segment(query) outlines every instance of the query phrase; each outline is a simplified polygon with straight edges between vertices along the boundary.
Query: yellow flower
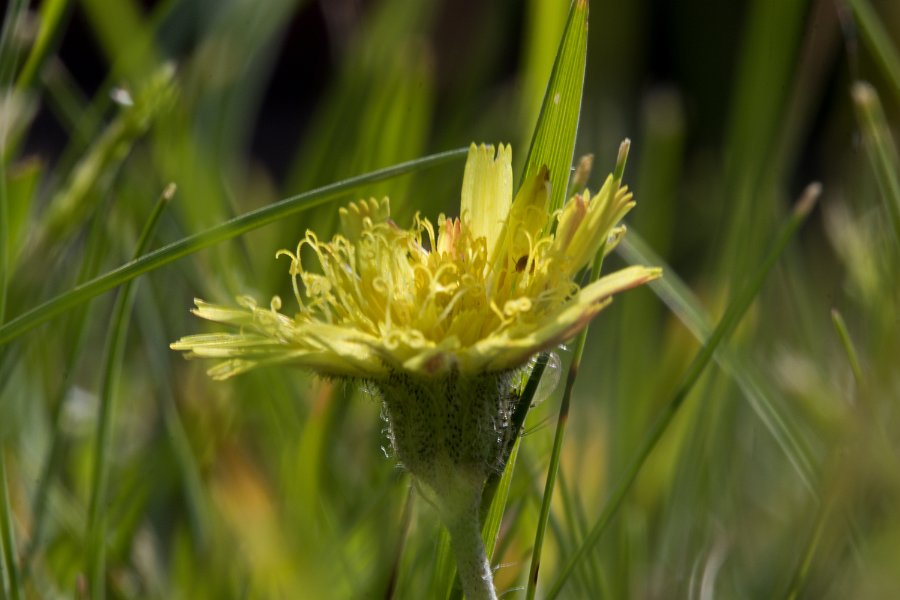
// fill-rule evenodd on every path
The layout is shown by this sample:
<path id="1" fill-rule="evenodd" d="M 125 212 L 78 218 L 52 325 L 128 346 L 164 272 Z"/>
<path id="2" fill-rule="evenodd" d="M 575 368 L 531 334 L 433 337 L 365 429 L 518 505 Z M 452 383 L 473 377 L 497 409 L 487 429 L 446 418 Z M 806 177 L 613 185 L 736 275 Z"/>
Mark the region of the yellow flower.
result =
<path id="1" fill-rule="evenodd" d="M 659 268 L 628 267 L 582 287 L 573 280 L 601 251 L 609 252 L 625 233 L 617 224 L 634 205 L 629 191 L 610 175 L 598 194 L 578 193 L 559 211 L 549 212 L 549 175 L 545 167 L 524 184 L 513 200 L 510 146 L 471 146 L 463 176 L 460 218 L 438 217 L 437 226 L 417 214 L 410 229 L 402 229 L 390 219 L 389 199 L 360 201 L 340 210 L 341 233 L 325 243 L 309 230 L 293 252 L 282 249 L 276 256 L 288 256 L 298 311 L 293 317 L 281 313 L 281 300 L 276 296 L 266 308 L 245 297 L 238 308 L 196 301 L 195 315 L 238 327 L 238 332 L 187 336 L 171 346 L 189 356 L 225 359 L 208 373 L 219 380 L 267 364 L 288 363 L 309 368 L 321 374 L 368 380 L 381 393 L 392 446 L 398 459 L 428 490 L 450 534 L 463 589 L 469 598 L 495 598 L 478 515 L 483 485 L 491 473 L 501 469 L 514 432 L 509 420 L 521 397 L 516 372 L 533 354 L 572 338 L 619 292 L 660 276 Z M 302 257 L 315 261 L 315 269 L 307 269 Z"/>
<path id="2" fill-rule="evenodd" d="M 611 250 L 625 232 L 617 223 L 634 205 L 631 193 L 610 175 L 596 196 L 586 191 L 573 197 L 560 212 L 548 212 L 549 183 L 546 168 L 524 184 L 513 200 L 511 148 L 471 145 L 463 177 L 460 218 L 438 217 L 437 226 L 417 214 L 410 229 L 402 229 L 390 219 L 389 199 L 360 201 L 340 210 L 341 232 L 325 243 L 309 230 L 293 252 L 281 249 L 276 256 L 288 256 L 299 310 L 292 318 L 280 312 L 281 300 L 276 296 L 267 308 L 246 297 L 239 299 L 240 307 L 227 307 L 196 300 L 196 316 L 239 327 L 238 332 L 186 336 L 171 346 L 189 356 L 226 359 L 208 372 L 213 378 L 223 379 L 263 365 L 286 363 L 307 367 L 322 374 L 384 381 L 397 372 L 423 378 L 458 373 L 463 376 L 507 371 L 523 365 L 535 353 L 570 339 L 610 302 L 612 295 L 660 276 L 659 269 L 635 266 L 612 273 L 580 289 L 572 278 L 591 262 L 601 247 Z M 300 256 L 305 246 L 318 265 L 309 271 Z"/>

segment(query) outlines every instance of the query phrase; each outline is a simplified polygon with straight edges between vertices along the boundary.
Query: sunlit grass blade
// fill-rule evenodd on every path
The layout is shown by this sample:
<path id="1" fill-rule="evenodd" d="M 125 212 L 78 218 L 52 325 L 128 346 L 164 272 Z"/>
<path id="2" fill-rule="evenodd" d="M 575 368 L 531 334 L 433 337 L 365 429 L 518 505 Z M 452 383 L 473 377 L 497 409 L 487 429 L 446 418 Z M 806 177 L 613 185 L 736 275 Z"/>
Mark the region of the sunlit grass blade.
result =
<path id="1" fill-rule="evenodd" d="M 812 184 L 807 188 L 773 243 L 770 252 L 742 290 L 736 294 L 708 340 L 695 356 L 684 375 L 677 390 L 655 422 L 619 482 L 613 490 L 602 512 L 582 544 L 575 553 L 564 565 L 553 586 L 546 596 L 549 600 L 557 597 L 574 569 L 600 539 L 613 517 L 621 506 L 624 499 L 648 458 L 712 358 L 718 345 L 732 333 L 757 295 L 768 274 L 814 206 L 822 188 L 817 184 Z"/>
<path id="2" fill-rule="evenodd" d="M 390 599 L 394 597 L 396 591 L 404 549 L 409 533 L 411 523 L 416 492 L 413 486 L 409 485 L 400 521 L 398 540 L 383 598 Z"/>
<path id="3" fill-rule="evenodd" d="M 879 18 L 878 15 L 867 0 L 846 0 L 853 12 L 863 39 L 874 56 L 881 69 L 892 85 L 896 98 L 900 101 L 900 54 L 892 42 L 890 35 Z"/>
<path id="4" fill-rule="evenodd" d="M 881 105 L 877 92 L 869 83 L 859 81 L 852 86 L 852 96 L 862 130 L 866 151 L 875 174 L 877 183 L 884 199 L 894 232 L 896 242 L 900 245 L 900 158 Z"/>
<path id="5" fill-rule="evenodd" d="M 368 184 L 439 165 L 465 156 L 469 149 L 461 148 L 424 157 L 354 177 L 284 199 L 273 204 L 249 212 L 219 225 L 167 245 L 121 266 L 56 297 L 19 316 L 0 327 L 0 344 L 4 344 L 70 308 L 141 275 L 208 247 L 292 215 L 326 203 L 339 197 L 347 192 Z"/>
<path id="6" fill-rule="evenodd" d="M 446 529 L 441 527 L 436 546 L 433 575 L 431 579 L 428 597 L 443 599 L 449 598 L 454 588 L 459 589 L 461 593 L 450 543 L 450 536 Z"/>
<path id="7" fill-rule="evenodd" d="M 561 457 L 563 443 L 568 422 L 569 409 L 574 385 L 580 368 L 589 329 L 589 325 L 581 331 L 576 339 L 573 353 L 565 384 L 565 388 L 559 410 L 550 461 L 541 502 L 540 514 L 533 549 L 526 590 L 526 599 L 532 600 L 536 594 L 544 537 L 547 525 Z M 621 184 L 630 144 L 628 139 L 622 142 L 613 176 L 614 180 L 609 192 L 612 198 L 616 195 Z M 604 243 L 598 251 L 591 269 L 589 281 L 596 281 L 600 276 L 606 248 Z"/>
<path id="8" fill-rule="evenodd" d="M 87 562 L 91 597 L 97 600 L 105 598 L 106 500 L 110 469 L 112 429 L 116 406 L 116 390 L 130 318 L 136 288 L 132 279 L 121 288 L 112 311 L 104 357 L 100 394 L 100 403 L 93 461 L 93 471 L 88 526 Z M 165 190 L 148 218 L 138 241 L 134 255 L 137 259 L 145 252 L 150 243 L 164 209 L 175 193 L 175 185 L 170 185 Z"/>
<path id="9" fill-rule="evenodd" d="M 550 172 L 551 191 L 550 210 L 557 210 L 564 203 L 572 162 L 581 106 L 586 60 L 589 6 L 587 0 L 573 0 L 571 7 L 526 159 L 521 181 L 538 172 L 542 165 L 546 165 Z"/>
<path id="10" fill-rule="evenodd" d="M 817 495 L 814 484 L 816 473 L 809 451 L 788 425 L 763 385 L 739 358 L 723 346 L 714 353 L 714 359 L 722 370 L 736 381 L 742 392 L 756 414 L 782 449 L 806 488 L 813 496 Z M 617 252 L 630 264 L 653 264 L 662 267 L 667 276 L 647 284 L 699 342 L 704 343 L 709 339 L 712 329 L 710 318 L 688 287 L 677 275 L 646 243 L 633 228 L 617 248 Z"/>

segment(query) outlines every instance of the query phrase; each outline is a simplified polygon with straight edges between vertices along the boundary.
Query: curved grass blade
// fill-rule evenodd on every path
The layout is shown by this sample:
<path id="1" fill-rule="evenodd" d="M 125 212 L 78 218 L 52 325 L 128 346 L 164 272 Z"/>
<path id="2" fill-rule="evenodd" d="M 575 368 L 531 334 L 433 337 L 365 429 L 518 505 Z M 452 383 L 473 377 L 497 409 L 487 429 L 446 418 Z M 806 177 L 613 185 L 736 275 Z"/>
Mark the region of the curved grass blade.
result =
<path id="1" fill-rule="evenodd" d="M 91 597 L 100 600 L 105 597 L 106 502 L 109 475 L 112 427 L 116 406 L 115 392 L 136 289 L 132 279 L 120 289 L 113 310 L 105 351 L 101 384 L 99 413 L 93 464 L 93 471 L 88 526 L 88 572 Z M 138 241 L 134 255 L 137 259 L 145 252 L 152 238 L 164 208 L 175 193 L 175 186 L 170 184 L 160 197 L 146 223 Z"/>
<path id="2" fill-rule="evenodd" d="M 791 215 L 780 231 L 769 253 L 742 291 L 737 294 L 729 304 L 723 316 L 707 341 L 695 356 L 674 395 L 649 431 L 636 455 L 627 468 L 623 477 L 614 489 L 601 514 L 577 551 L 565 564 L 546 598 L 551 599 L 556 598 L 576 566 L 583 559 L 599 540 L 619 508 L 646 461 L 707 366 L 711 360 L 718 345 L 732 333 L 757 295 L 770 270 L 778 260 L 787 245 L 813 208 L 821 191 L 819 184 L 811 184 L 797 203 Z"/>
<path id="3" fill-rule="evenodd" d="M 549 168 L 551 187 L 550 212 L 560 208 L 564 203 L 574 153 L 575 141 L 580 114 L 586 61 L 589 5 L 587 0 L 573 0 L 532 139 L 520 182 L 537 173 L 541 166 L 545 165 Z"/>
<path id="4" fill-rule="evenodd" d="M 900 159 L 876 90 L 868 83 L 859 81 L 853 84 L 851 92 L 863 135 L 866 151 L 875 173 L 877 183 L 883 197 L 894 231 L 896 243 L 900 244 Z"/>
<path id="5" fill-rule="evenodd" d="M 759 380 L 737 356 L 723 347 L 715 351 L 714 358 L 719 367 L 736 382 L 755 413 L 772 435 L 793 466 L 805 488 L 814 497 L 818 496 L 814 484 L 816 473 L 808 449 L 792 431 L 771 399 L 770 394 Z M 713 332 L 709 317 L 688 287 L 663 260 L 647 244 L 632 228 L 616 249 L 629 264 L 652 264 L 660 266 L 667 276 L 647 284 L 697 340 L 704 344 Z"/>
<path id="6" fill-rule="evenodd" d="M 468 148 L 460 148 L 409 161 L 341 181 L 290 197 L 270 205 L 249 212 L 206 230 L 179 240 L 140 257 L 74 288 L 22 314 L 0 327 L 0 344 L 4 344 L 70 308 L 141 275 L 208 247 L 292 215 L 323 204 L 361 186 L 443 164 L 465 156 Z"/>

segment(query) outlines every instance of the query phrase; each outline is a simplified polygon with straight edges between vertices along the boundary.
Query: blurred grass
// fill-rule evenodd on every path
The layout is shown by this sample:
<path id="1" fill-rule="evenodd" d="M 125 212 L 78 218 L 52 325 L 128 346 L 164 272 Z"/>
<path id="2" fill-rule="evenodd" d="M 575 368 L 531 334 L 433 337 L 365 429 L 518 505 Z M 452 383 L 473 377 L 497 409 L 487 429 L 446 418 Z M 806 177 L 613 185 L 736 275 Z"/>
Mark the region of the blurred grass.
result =
<path id="1" fill-rule="evenodd" d="M 93 546 L 86 533 L 103 358 L 113 299 L 103 293 L 143 274 L 123 354 L 110 447 L 105 580 L 107 597 L 413 597 L 452 586 L 436 518 L 388 456 L 377 403 L 363 390 L 276 368 L 221 384 L 206 380 L 203 365 L 170 353 L 167 342 L 201 327 L 187 312 L 194 295 L 228 302 L 235 294 L 290 297 L 286 266 L 271 257 L 312 227 L 324 235 L 334 224 L 334 205 L 362 195 L 390 195 L 395 221 L 457 210 L 462 155 L 433 155 L 475 141 L 512 142 L 517 165 L 524 165 L 549 78 L 572 64 L 553 66 L 570 3 L 556 0 L 490 3 L 273 1 L 263 12 L 250 0 L 213 5 L 195 0 L 53 2 L 29 7 L 26 19 L 4 20 L 0 254 L 8 300 L 0 335 L 0 432 L 10 533 L 4 536 L 3 594 L 15 594 L 11 574 L 21 574 L 23 597 L 80 597 L 92 589 L 83 561 Z M 542 551 L 540 582 L 555 583 L 584 543 L 688 365 L 734 294 L 757 268 L 799 190 L 814 178 L 825 184 L 821 204 L 761 289 L 728 344 L 721 346 L 621 498 L 605 533 L 574 567 L 562 594 L 571 597 L 893 597 L 900 594 L 896 565 L 900 557 L 898 441 L 900 257 L 896 193 L 900 11 L 893 3 L 747 0 L 724 10 L 693 0 L 674 8 L 659 3 L 593 1 L 583 97 L 561 93 L 567 112 L 581 106 L 576 152 L 594 152 L 600 173 L 623 136 L 633 139 L 631 186 L 638 202 L 617 261 L 666 264 L 666 279 L 622 297 L 592 325 L 576 384 Z M 489 521 L 499 591 L 518 598 L 525 587 L 562 389 L 529 410 L 504 503 Z M 159 251 L 127 264 L 157 192 L 174 180 L 180 196 L 159 222 Z M 567 145 L 552 175 L 566 181 L 573 151 Z M 546 376 L 566 370 L 572 352 L 560 349 Z M 575 134 L 547 128 L 550 142 Z"/>

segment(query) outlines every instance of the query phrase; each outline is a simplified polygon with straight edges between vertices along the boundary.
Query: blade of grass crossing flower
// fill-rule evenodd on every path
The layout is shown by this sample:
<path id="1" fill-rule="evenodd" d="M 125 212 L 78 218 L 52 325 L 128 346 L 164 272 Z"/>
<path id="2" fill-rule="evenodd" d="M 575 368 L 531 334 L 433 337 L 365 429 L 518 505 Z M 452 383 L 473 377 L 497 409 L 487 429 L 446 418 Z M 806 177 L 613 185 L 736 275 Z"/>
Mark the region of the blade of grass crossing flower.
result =
<path id="1" fill-rule="evenodd" d="M 900 160 L 877 93 L 871 85 L 865 82 L 856 82 L 852 88 L 852 95 L 865 142 L 865 147 L 888 211 L 894 231 L 896 244 L 900 244 Z"/>
<path id="2" fill-rule="evenodd" d="M 764 385 L 740 358 L 723 347 L 715 351 L 714 358 L 721 369 L 735 380 L 752 408 L 782 449 L 808 491 L 815 497 L 817 493 L 814 485 L 815 469 L 808 450 L 783 417 Z M 629 264 L 654 264 L 662 267 L 666 275 L 648 285 L 699 342 L 705 343 L 712 331 L 709 317 L 688 287 L 677 275 L 646 243 L 635 230 L 631 229 L 617 250 Z"/>
<path id="3" fill-rule="evenodd" d="M 510 420 L 510 428 L 514 433 L 510 438 L 509 446 L 504 454 L 509 457 L 505 462 L 502 476 L 496 473 L 490 477 L 486 483 L 482 498 L 481 513 L 485 528 L 495 510 L 495 496 L 502 486 L 502 479 L 507 479 L 507 472 L 513 469 L 518 455 L 515 451 L 524 422 L 537 390 L 540 384 L 541 378 L 550 360 L 550 353 L 544 352 L 537 356 L 519 402 L 517 403 Z M 486 543 L 495 544 L 486 537 Z M 502 518 L 502 509 L 498 516 Z M 508 479 L 511 483 L 511 474 Z"/>
<path id="4" fill-rule="evenodd" d="M 571 6 L 559 48 L 526 159 L 521 181 L 537 173 L 543 164 L 549 168 L 551 187 L 550 211 L 556 210 L 563 205 L 570 173 L 581 106 L 586 60 L 589 6 L 587 0 L 574 0 Z"/>
<path id="5" fill-rule="evenodd" d="M 563 442 L 567 426 L 571 397 L 583 355 L 589 327 L 585 327 L 576 338 L 575 346 L 566 380 L 565 388 L 560 406 L 548 471 L 541 503 L 540 514 L 533 549 L 526 591 L 526 599 L 531 600 L 535 597 L 541 561 L 542 548 L 560 461 Z M 621 183 L 631 142 L 627 139 L 621 144 L 614 174 L 614 183 L 610 188 L 610 197 L 614 197 Z M 597 253 L 591 270 L 590 281 L 595 281 L 599 278 L 605 253 L 605 245 L 603 243 Z"/>
<path id="6" fill-rule="evenodd" d="M 249 212 L 201 232 L 181 239 L 140 257 L 74 288 L 22 314 L 0 327 L 0 345 L 5 343 L 60 314 L 70 308 L 141 275 L 208 247 L 277 221 L 288 215 L 295 214 L 336 199 L 347 192 L 369 184 L 442 164 L 464 157 L 469 149 L 461 148 L 409 161 L 341 181 L 290 197 L 270 205 Z"/>
<path id="7" fill-rule="evenodd" d="M 863 39 L 887 78 L 891 83 L 898 100 L 900 100 L 900 54 L 893 44 L 890 35 L 879 18 L 876 12 L 867 0 L 847 0 L 850 6 Z"/>
<path id="8" fill-rule="evenodd" d="M 115 390 L 130 319 L 130 309 L 133 303 L 135 290 L 134 282 L 130 281 L 120 290 L 113 309 L 105 351 L 101 384 L 99 413 L 95 444 L 88 527 L 88 572 L 91 597 L 97 600 L 105 598 L 106 499 L 110 467 L 111 438 L 115 407 Z M 174 194 L 176 188 L 170 184 L 159 199 L 146 223 L 138 241 L 134 257 L 138 258 L 144 253 L 155 231 L 164 208 Z"/>
<path id="9" fill-rule="evenodd" d="M 505 510 L 520 445 L 518 438 L 514 443 L 501 476 L 499 477 L 496 489 L 489 492 L 492 497 L 489 507 L 482 518 L 483 522 L 482 530 L 486 553 L 490 561 L 493 557 L 502 520 Z M 487 494 L 483 498 L 483 503 L 487 498 Z"/>
<path id="10" fill-rule="evenodd" d="M 757 295 L 769 272 L 814 206 L 822 188 L 817 184 L 812 184 L 807 188 L 779 233 L 769 253 L 747 284 L 729 304 L 723 316 L 707 341 L 694 357 L 674 395 L 649 431 L 636 455 L 626 470 L 624 475 L 612 492 L 603 510 L 585 540 L 572 557 L 566 562 L 546 598 L 551 599 L 557 597 L 574 569 L 599 540 L 619 508 L 646 461 L 705 369 L 719 344 L 731 334 Z"/>

